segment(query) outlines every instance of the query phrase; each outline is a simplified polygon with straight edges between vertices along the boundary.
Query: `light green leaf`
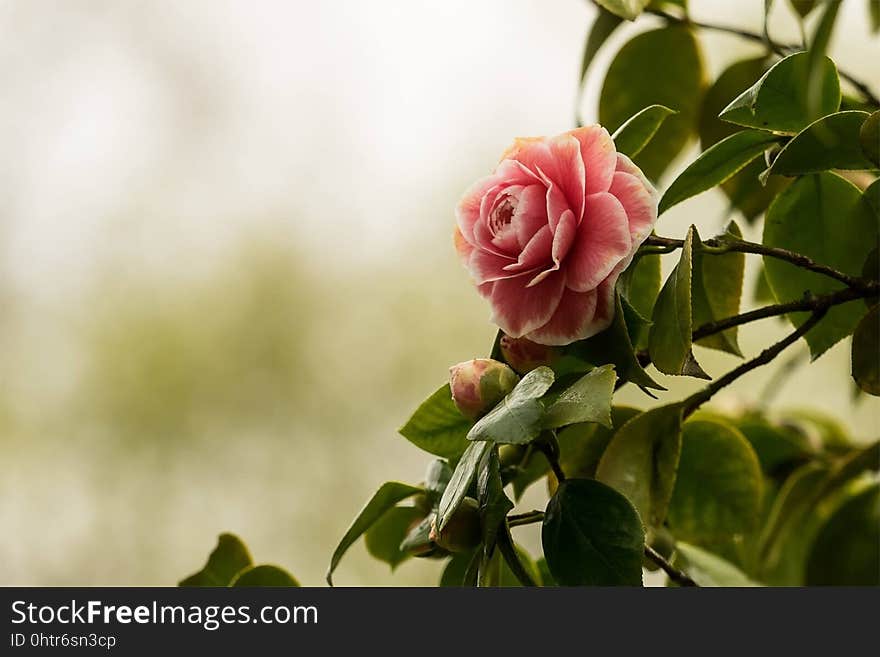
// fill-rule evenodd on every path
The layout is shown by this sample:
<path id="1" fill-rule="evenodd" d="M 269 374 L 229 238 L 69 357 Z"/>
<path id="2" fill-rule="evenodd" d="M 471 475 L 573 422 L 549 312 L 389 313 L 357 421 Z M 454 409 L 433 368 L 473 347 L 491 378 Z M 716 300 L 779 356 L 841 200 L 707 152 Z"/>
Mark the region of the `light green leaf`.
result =
<path id="1" fill-rule="evenodd" d="M 672 375 L 685 375 L 700 378 L 709 378 L 698 364 L 692 353 L 692 313 L 691 290 L 693 245 L 700 242 L 695 227 L 691 226 L 682 249 L 679 262 L 669 276 L 659 294 L 653 311 L 651 328 L 649 338 L 649 349 L 653 363 L 661 372 Z"/>
<path id="2" fill-rule="evenodd" d="M 878 225 L 867 204 L 862 203 L 860 189 L 836 174 L 826 172 L 800 178 L 779 196 L 768 211 L 765 221 L 763 241 L 766 245 L 786 249 L 803 254 L 818 262 L 854 276 L 859 276 L 862 264 L 878 240 Z M 843 285 L 828 277 L 808 271 L 775 258 L 763 257 L 767 278 L 776 299 L 782 302 L 801 298 L 806 291 L 819 295 L 839 290 Z M 861 318 L 863 306 L 860 302 L 851 302 L 831 308 L 821 322 L 805 335 L 814 360 L 841 339 L 851 334 Z M 809 317 L 808 313 L 794 313 L 787 316 L 797 327 Z"/>
<path id="3" fill-rule="evenodd" d="M 437 516 L 437 522 L 438 530 L 442 530 L 464 499 L 477 473 L 478 466 L 482 463 L 486 455 L 495 445 L 490 441 L 474 441 L 469 444 L 456 466 L 448 485 L 445 489 L 438 505 Z"/>
<path id="4" fill-rule="evenodd" d="M 866 112 L 856 111 L 845 111 L 826 116 L 813 123 L 798 134 L 781 150 L 768 170 L 768 175 L 772 174 L 794 176 L 834 169 L 853 170 L 865 170 L 875 168 L 874 164 L 868 159 L 863 152 L 859 136 L 861 127 L 869 116 Z"/>
<path id="5" fill-rule="evenodd" d="M 875 165 L 880 166 L 880 110 L 872 113 L 865 121 L 862 125 L 859 131 L 859 140 L 864 155 Z"/>
<path id="6" fill-rule="evenodd" d="M 732 252 L 716 255 L 706 253 L 695 244 L 692 267 L 692 319 L 694 326 L 700 326 L 704 324 L 737 315 L 739 311 L 745 264 L 745 254 Z M 697 345 L 727 352 L 742 357 L 737 340 L 737 328 L 735 327 L 698 340 Z M 736 223 L 731 223 L 727 232 L 737 238 L 743 236 Z"/>
<path id="7" fill-rule="evenodd" d="M 612 136 L 617 151 L 631 158 L 635 157 L 652 139 L 666 119 L 677 112 L 661 105 L 652 105 L 642 110 L 625 122 Z"/>
<path id="8" fill-rule="evenodd" d="M 236 536 L 230 533 L 223 533 L 218 538 L 217 545 L 211 553 L 205 566 L 198 572 L 179 582 L 179 586 L 184 587 L 196 586 L 201 587 L 227 587 L 238 572 L 252 565 L 252 558 L 245 544 Z"/>
<path id="9" fill-rule="evenodd" d="M 471 426 L 472 422 L 461 414 L 453 403 L 449 385 L 445 384 L 424 401 L 399 432 L 413 444 L 429 453 L 454 460 L 458 458 L 467 446 L 466 436 Z"/>
<path id="10" fill-rule="evenodd" d="M 634 417 L 618 428 L 603 454 L 596 470 L 596 478 L 624 494 L 634 505 L 647 526 L 662 526 L 673 492 L 681 445 L 682 408 L 679 403 L 651 409 Z"/>
<path id="11" fill-rule="evenodd" d="M 367 531 L 365 537 L 365 542 L 367 550 L 371 556 L 389 565 L 393 571 L 397 566 L 408 558 L 410 554 L 400 549 L 401 544 L 407 536 L 414 525 L 425 516 L 425 512 L 415 507 L 402 507 L 396 506 L 387 510 Z"/>
<path id="12" fill-rule="evenodd" d="M 503 444 L 526 444 L 537 438 L 542 430 L 545 411 L 544 406 L 540 399 L 554 383 L 554 373 L 549 367 L 541 366 L 526 374 L 515 387 L 496 407 L 477 422 L 466 435 L 469 441 L 492 441 Z"/>
<path id="13" fill-rule="evenodd" d="M 676 550 L 673 564 L 685 572 L 701 587 L 748 587 L 761 586 L 757 582 L 753 581 L 735 566 L 724 559 L 716 555 L 694 545 L 679 541 L 676 545 Z"/>
<path id="14" fill-rule="evenodd" d="M 767 132 L 756 130 L 744 130 L 733 134 L 710 147 L 685 169 L 666 191 L 660 201 L 658 210 L 661 214 L 671 207 L 685 200 L 712 188 L 728 180 L 754 160 L 762 155 L 767 148 L 779 140 L 777 136 Z"/>
<path id="15" fill-rule="evenodd" d="M 701 419 L 689 421 L 683 424 L 681 453 L 674 490 L 670 503 L 667 522 L 670 531 L 679 539 L 704 545 L 724 542 L 737 535 L 744 535 L 754 530 L 760 514 L 763 491 L 762 473 L 758 459 L 745 437 L 731 425 L 718 421 Z"/>
<path id="16" fill-rule="evenodd" d="M 806 585 L 863 586 L 880 586 L 880 484 L 874 483 L 843 502 L 820 529 L 811 547 L 806 564 Z"/>
<path id="17" fill-rule="evenodd" d="M 655 103 L 679 111 L 666 119 L 653 138 L 634 160 L 649 178 L 656 181 L 675 158 L 684 149 L 694 132 L 694 125 L 705 84 L 705 69 L 698 42 L 693 32 L 687 26 L 675 25 L 639 34 L 623 46 L 612 62 L 607 73 L 599 100 L 599 122 L 613 132 L 639 111 Z"/>
<path id="18" fill-rule="evenodd" d="M 641 521 L 634 507 L 623 495 L 598 481 L 587 479 L 569 479 L 562 483 L 548 504 L 542 528 L 542 542 L 546 560 L 555 581 L 564 586 L 640 586 L 642 582 L 642 557 L 645 537 Z"/>
<path id="19" fill-rule="evenodd" d="M 608 11 L 624 19 L 631 21 L 638 17 L 651 0 L 596 0 L 597 4 L 604 8 Z"/>
<path id="20" fill-rule="evenodd" d="M 752 86 L 731 102 L 720 114 L 720 119 L 747 127 L 787 134 L 796 134 L 819 117 L 836 112 L 840 106 L 841 98 L 839 80 L 835 64 L 824 55 L 818 62 L 815 74 L 818 78 L 816 103 L 811 103 L 809 97 L 810 59 L 808 53 L 800 51 L 779 61 Z"/>
<path id="21" fill-rule="evenodd" d="M 612 428 L 593 423 L 589 423 L 570 425 L 559 432 L 557 438 L 560 449 L 559 464 L 565 474 L 570 478 L 595 478 L 599 461 L 616 432 L 631 419 L 641 413 L 639 409 L 623 406 L 616 406 L 611 409 Z"/>
<path id="22" fill-rule="evenodd" d="M 717 115 L 735 98 L 762 76 L 767 68 L 768 57 L 761 57 L 735 62 L 721 73 L 704 96 L 699 119 L 699 133 L 701 146 L 703 151 L 741 129 L 737 126 L 720 120 Z M 775 197 L 788 183 L 787 179 L 778 177 L 766 181 L 766 185 L 761 184 L 759 176 L 767 166 L 761 158 L 756 158 L 737 173 L 721 184 L 721 188 L 730 201 L 731 205 L 741 213 L 747 221 L 751 222 L 765 211 Z"/>
<path id="23" fill-rule="evenodd" d="M 594 369 L 565 390 L 560 395 L 546 411 L 545 426 L 549 428 L 556 428 L 577 423 L 590 422 L 599 423 L 611 428 L 611 405 L 616 379 L 613 365 L 604 365 Z"/>
<path id="24" fill-rule="evenodd" d="M 853 335 L 851 360 L 852 364 L 852 375 L 860 389 L 869 394 L 880 397 L 880 303 L 869 310 L 858 324 Z"/>
<path id="25" fill-rule="evenodd" d="M 764 472 L 769 475 L 773 474 L 783 467 L 801 461 L 805 461 L 815 453 L 806 435 L 793 426 L 773 424 L 758 414 L 748 414 L 734 421 L 736 427 L 750 443 L 758 458 Z"/>
<path id="26" fill-rule="evenodd" d="M 229 586 L 236 587 L 300 587 L 299 583 L 293 576 L 283 569 L 277 566 L 265 564 L 248 568 L 238 573 Z"/>
<path id="27" fill-rule="evenodd" d="M 337 546 L 332 556 L 331 561 L 326 577 L 328 584 L 332 585 L 332 575 L 346 551 L 376 522 L 383 516 L 385 512 L 402 500 L 422 492 L 422 488 L 398 482 L 385 482 L 362 509 Z"/>
<path id="28" fill-rule="evenodd" d="M 651 318 L 654 305 L 662 284 L 661 259 L 659 255 L 641 255 L 625 270 L 618 279 L 617 288 L 620 294 L 642 318 Z M 642 346 L 647 347 L 647 344 L 641 345 L 636 344 L 637 347 Z"/>
<path id="29" fill-rule="evenodd" d="M 809 44 L 808 54 L 808 93 L 807 97 L 809 110 L 814 117 L 822 116 L 822 88 L 823 82 L 822 67 L 837 17 L 841 2 L 833 1 L 824 3 L 824 7 Z"/>

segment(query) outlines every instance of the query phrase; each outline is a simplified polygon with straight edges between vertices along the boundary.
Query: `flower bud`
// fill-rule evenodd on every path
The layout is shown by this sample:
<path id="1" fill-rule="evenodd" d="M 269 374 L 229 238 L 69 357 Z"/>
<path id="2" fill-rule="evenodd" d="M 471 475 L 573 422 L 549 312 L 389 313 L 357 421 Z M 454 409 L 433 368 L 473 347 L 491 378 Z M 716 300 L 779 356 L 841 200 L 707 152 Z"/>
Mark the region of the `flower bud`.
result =
<path id="1" fill-rule="evenodd" d="M 461 363 L 450 368 L 450 384 L 453 400 L 457 408 L 464 416 L 475 419 L 489 411 L 503 399 L 515 386 L 519 379 L 515 372 L 503 363 L 490 359 L 476 359 Z"/>
<path id="2" fill-rule="evenodd" d="M 519 374 L 524 375 L 540 366 L 552 364 L 559 354 L 559 349 L 536 343 L 526 338 L 513 338 L 505 334 L 500 338 L 500 348 L 505 361 Z"/>
<path id="3" fill-rule="evenodd" d="M 482 539 L 482 532 L 479 505 L 475 499 L 466 496 L 461 504 L 448 521 L 442 531 L 437 530 L 435 518 L 431 528 L 430 537 L 439 547 L 453 553 L 465 552 L 479 545 Z"/>

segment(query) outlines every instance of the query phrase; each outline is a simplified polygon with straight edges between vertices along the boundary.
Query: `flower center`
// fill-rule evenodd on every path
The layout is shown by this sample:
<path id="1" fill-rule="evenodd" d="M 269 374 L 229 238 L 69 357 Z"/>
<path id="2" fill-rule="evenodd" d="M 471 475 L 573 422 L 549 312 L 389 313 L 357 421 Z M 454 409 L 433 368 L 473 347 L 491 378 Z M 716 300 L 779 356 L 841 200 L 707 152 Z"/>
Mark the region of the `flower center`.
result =
<path id="1" fill-rule="evenodd" d="M 518 199 L 509 195 L 505 195 L 503 199 L 497 204 L 490 217 L 490 227 L 494 235 L 498 235 L 502 233 L 506 227 L 510 225 L 516 208 Z"/>

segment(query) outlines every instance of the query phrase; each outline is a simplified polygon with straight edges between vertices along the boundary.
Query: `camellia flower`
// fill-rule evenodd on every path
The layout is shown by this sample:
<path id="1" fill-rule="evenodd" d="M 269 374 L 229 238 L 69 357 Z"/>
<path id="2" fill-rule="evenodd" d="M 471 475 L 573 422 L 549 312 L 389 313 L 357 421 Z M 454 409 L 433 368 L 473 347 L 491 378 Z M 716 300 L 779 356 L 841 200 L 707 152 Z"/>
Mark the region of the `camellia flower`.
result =
<path id="1" fill-rule="evenodd" d="M 515 386 L 519 380 L 517 374 L 505 364 L 492 359 L 473 359 L 450 367 L 450 385 L 453 402 L 463 415 L 470 418 L 477 418 L 490 410 L 502 400 Z"/>
<path id="2" fill-rule="evenodd" d="M 474 184 L 463 196 L 456 210 L 455 244 L 479 291 L 492 306 L 492 321 L 513 338 L 525 337 L 543 345 L 564 345 L 593 335 L 610 326 L 614 311 L 614 287 L 621 272 L 628 266 L 640 244 L 650 234 L 657 217 L 657 192 L 630 158 L 618 153 L 607 130 L 595 124 L 549 138 L 518 139 L 504 154 L 494 173 Z"/>

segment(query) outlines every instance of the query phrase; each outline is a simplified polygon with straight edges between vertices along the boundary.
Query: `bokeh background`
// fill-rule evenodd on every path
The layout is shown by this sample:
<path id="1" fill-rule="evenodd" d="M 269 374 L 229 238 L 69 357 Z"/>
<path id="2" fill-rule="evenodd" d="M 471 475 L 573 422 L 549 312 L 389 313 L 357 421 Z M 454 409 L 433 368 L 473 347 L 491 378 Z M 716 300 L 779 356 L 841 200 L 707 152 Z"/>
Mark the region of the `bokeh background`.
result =
<path id="1" fill-rule="evenodd" d="M 463 188 L 490 169 L 513 136 L 551 134 L 571 128 L 576 104 L 593 120 L 603 71 L 627 36 L 656 24 L 649 18 L 623 30 L 603 49 L 580 100 L 576 83 L 584 38 L 596 10 L 585 0 L 225 1 L 6 0 L 0 3 L 0 309 L 0 558 L 0 585 L 167 585 L 198 569 L 223 529 L 241 534 L 259 561 L 281 563 L 307 584 L 320 584 L 334 543 L 377 484 L 389 479 L 419 481 L 428 459 L 395 433 L 412 409 L 444 379 L 449 364 L 488 353 L 494 331 L 451 246 L 452 210 Z M 875 400 L 853 401 L 846 343 L 808 367 L 802 349 L 793 376 L 778 386 L 769 370 L 753 373 L 718 398 L 727 407 L 762 402 L 832 412 L 854 436 L 866 439 L 880 434 L 880 416 Z M 877 42 L 870 42 L 862 0 L 845 0 L 832 51 L 839 64 L 880 88 Z M 341 584 L 431 584 L 439 574 L 437 562 L 409 561 L 393 575 L 357 545 L 337 573 Z M 713 191 L 664 214 L 661 233 L 680 236 L 693 221 L 705 236 L 723 227 L 727 204 Z M 693 17 L 760 30 L 763 1 L 691 0 Z M 712 71 L 758 50 L 734 37 L 704 33 L 705 54 Z M 786 330 L 771 319 L 743 329 L 743 347 L 752 353 Z M 783 3 L 776 3 L 771 29 L 782 40 L 800 34 Z M 716 375 L 735 364 L 732 357 L 700 351 L 703 366 Z M 643 407 L 652 403 L 638 391 L 625 390 L 620 397 Z M 542 503 L 540 485 L 523 501 L 526 508 Z M 523 527 L 521 539 L 534 548 L 538 535 Z M 672 395 L 695 385 L 674 380 Z"/>

